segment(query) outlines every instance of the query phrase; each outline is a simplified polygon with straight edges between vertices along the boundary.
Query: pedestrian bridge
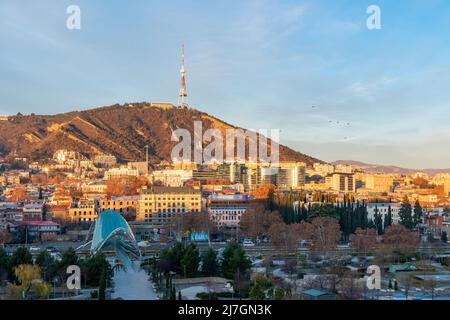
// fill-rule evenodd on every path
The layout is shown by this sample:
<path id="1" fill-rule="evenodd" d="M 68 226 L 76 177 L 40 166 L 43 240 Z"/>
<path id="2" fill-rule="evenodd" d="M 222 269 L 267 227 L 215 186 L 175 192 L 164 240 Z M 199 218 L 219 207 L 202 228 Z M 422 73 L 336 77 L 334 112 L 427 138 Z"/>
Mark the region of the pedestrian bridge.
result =
<path id="1" fill-rule="evenodd" d="M 101 252 L 108 252 L 113 251 L 120 262 L 125 268 L 132 267 L 132 260 L 140 259 L 140 252 L 134 235 L 129 225 L 123 217 L 118 212 L 112 211 L 103 211 L 95 222 L 92 234 L 92 239 L 78 249 L 87 249 L 89 246 L 91 254 L 95 254 Z"/>

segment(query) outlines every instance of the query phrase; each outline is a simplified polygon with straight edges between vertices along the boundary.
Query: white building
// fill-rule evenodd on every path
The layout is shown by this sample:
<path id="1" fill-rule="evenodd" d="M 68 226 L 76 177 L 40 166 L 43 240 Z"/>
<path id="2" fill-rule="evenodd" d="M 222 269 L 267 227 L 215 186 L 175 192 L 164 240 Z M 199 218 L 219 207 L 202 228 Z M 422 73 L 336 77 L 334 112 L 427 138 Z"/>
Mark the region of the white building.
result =
<path id="1" fill-rule="evenodd" d="M 370 219 L 374 220 L 374 218 L 376 210 L 378 210 L 378 213 L 382 215 L 383 221 L 384 221 L 387 214 L 388 214 L 389 206 L 391 207 L 392 216 L 392 220 L 393 224 L 398 224 L 400 220 L 399 212 L 401 207 L 401 203 L 368 203 L 367 206 L 368 217 L 369 221 Z"/>
<path id="2" fill-rule="evenodd" d="M 160 182 L 163 186 L 172 187 L 180 187 L 184 185 L 184 183 L 192 179 L 193 177 L 193 170 L 160 170 L 158 171 L 154 171 L 151 175 L 151 180 L 153 184 Z"/>
<path id="3" fill-rule="evenodd" d="M 119 168 L 113 168 L 105 172 L 105 179 L 107 180 L 111 178 L 112 177 L 118 177 L 133 176 L 138 177 L 139 175 L 139 170 L 135 169 L 131 169 L 127 167 L 121 167 Z"/>

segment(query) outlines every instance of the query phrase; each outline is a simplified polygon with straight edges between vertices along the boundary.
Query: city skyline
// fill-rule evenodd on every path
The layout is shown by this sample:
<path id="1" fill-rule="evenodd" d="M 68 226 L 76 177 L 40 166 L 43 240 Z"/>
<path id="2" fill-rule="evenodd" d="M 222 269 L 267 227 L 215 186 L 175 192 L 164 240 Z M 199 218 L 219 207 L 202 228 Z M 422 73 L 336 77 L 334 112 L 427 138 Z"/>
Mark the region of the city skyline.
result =
<path id="1" fill-rule="evenodd" d="M 345 159 L 413 168 L 449 168 L 450 160 L 444 146 L 450 144 L 448 118 L 445 112 L 450 94 L 445 89 L 450 71 L 445 55 L 448 50 L 446 38 L 450 5 L 444 1 L 399 1 L 394 4 L 387 1 L 378 1 L 382 14 L 382 30 L 366 29 L 366 9 L 370 1 L 329 3 L 322 1 L 252 1 L 212 4 L 205 2 L 187 5 L 178 3 L 162 4 L 136 0 L 125 8 L 114 3 L 78 1 L 82 14 L 82 30 L 69 31 L 66 26 L 68 0 L 55 4 L 48 0 L 38 3 L 5 1 L 0 6 L 0 39 L 5 48 L 0 54 L 0 114 L 52 114 L 117 103 L 141 101 L 167 101 L 176 102 L 179 82 L 179 57 L 181 44 L 186 43 L 186 65 L 191 106 L 239 126 L 250 128 L 282 128 L 281 143 L 307 154 L 326 161 Z"/>

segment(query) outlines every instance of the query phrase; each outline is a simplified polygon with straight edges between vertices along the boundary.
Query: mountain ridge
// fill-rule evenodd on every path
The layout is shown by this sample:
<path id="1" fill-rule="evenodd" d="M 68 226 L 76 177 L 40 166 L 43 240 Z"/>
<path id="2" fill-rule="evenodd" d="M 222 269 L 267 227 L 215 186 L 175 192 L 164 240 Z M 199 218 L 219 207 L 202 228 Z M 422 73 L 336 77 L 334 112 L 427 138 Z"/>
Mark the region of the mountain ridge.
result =
<path id="1" fill-rule="evenodd" d="M 141 161 L 145 159 L 145 146 L 149 145 L 149 158 L 152 163 L 170 160 L 171 151 L 176 142 L 171 141 L 172 131 L 178 128 L 184 128 L 193 133 L 194 121 L 202 121 L 204 130 L 216 128 L 223 132 L 227 129 L 243 129 L 228 123 L 204 112 L 193 109 L 178 109 L 167 103 L 138 102 L 99 107 L 80 111 L 74 111 L 52 115 L 20 115 L 10 116 L 0 121 L 0 156 L 5 157 L 12 156 L 29 158 L 33 160 L 39 160 L 50 158 L 56 150 L 63 149 L 77 151 L 91 158 L 97 154 L 112 154 L 122 161 Z M 280 161 L 300 161 L 311 165 L 316 162 L 324 162 L 280 144 Z"/>
<path id="2" fill-rule="evenodd" d="M 371 164 L 359 161 L 351 160 L 338 160 L 330 163 L 336 165 L 352 165 L 352 166 L 364 169 L 365 172 L 372 173 L 400 174 L 413 174 L 419 172 L 423 172 L 432 175 L 439 173 L 450 173 L 450 168 L 439 169 L 431 168 L 420 169 L 408 168 L 404 168 L 399 166 L 387 165 L 375 164 Z"/>

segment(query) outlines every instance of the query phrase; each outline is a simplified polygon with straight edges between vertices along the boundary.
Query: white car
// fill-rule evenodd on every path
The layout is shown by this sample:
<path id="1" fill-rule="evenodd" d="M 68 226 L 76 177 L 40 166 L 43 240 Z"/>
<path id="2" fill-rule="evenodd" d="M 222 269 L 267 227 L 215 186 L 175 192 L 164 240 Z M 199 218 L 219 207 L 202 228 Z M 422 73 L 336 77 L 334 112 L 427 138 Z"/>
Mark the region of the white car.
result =
<path id="1" fill-rule="evenodd" d="M 249 240 L 244 240 L 243 242 L 243 246 L 246 247 L 254 247 L 255 245 L 253 241 Z"/>

